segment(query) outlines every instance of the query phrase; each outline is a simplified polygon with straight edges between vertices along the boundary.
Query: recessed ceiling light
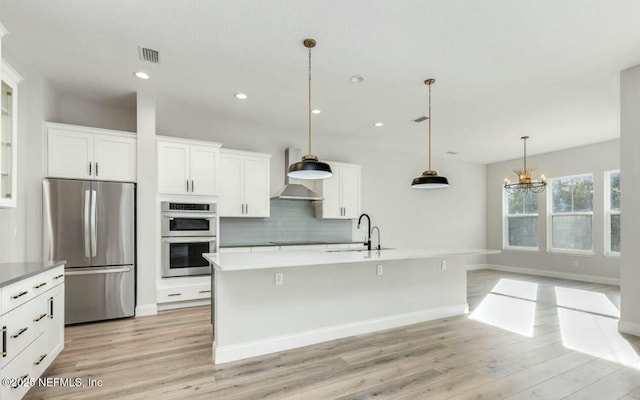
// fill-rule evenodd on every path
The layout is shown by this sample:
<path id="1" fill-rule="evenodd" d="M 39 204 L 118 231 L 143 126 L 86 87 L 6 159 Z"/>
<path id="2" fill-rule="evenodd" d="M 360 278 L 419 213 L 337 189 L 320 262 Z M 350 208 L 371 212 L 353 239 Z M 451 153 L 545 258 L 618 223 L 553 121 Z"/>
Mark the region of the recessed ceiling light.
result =
<path id="1" fill-rule="evenodd" d="M 137 73 L 136 71 L 134 75 L 138 78 L 143 80 L 147 80 L 151 77 L 148 74 L 142 71 L 138 71 Z"/>
<path id="2" fill-rule="evenodd" d="M 349 80 L 353 83 L 359 83 L 363 82 L 364 78 L 362 76 L 356 75 L 354 75 L 349 78 Z"/>
<path id="3" fill-rule="evenodd" d="M 381 122 L 377 122 L 373 124 L 375 125 L 373 126 L 377 127 L 381 127 L 385 124 Z"/>
<path id="4" fill-rule="evenodd" d="M 319 109 L 314 109 L 310 112 L 313 114 L 321 114 L 321 110 Z"/>
<path id="5" fill-rule="evenodd" d="M 234 94 L 234 96 L 237 100 L 238 99 L 243 100 L 248 98 L 248 96 L 244 93 L 238 93 Z"/>

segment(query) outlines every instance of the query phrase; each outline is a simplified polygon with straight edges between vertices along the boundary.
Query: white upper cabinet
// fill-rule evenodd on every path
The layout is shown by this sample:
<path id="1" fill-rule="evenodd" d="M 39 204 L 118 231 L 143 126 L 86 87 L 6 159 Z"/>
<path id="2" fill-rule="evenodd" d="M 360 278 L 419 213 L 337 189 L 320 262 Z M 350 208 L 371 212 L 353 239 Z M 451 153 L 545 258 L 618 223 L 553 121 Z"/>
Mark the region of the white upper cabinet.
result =
<path id="1" fill-rule="evenodd" d="M 157 141 L 158 155 L 158 193 L 167 194 L 186 194 L 214 196 L 218 194 L 217 181 L 220 143 L 171 138 L 165 137 L 159 137 Z"/>
<path id="2" fill-rule="evenodd" d="M 47 177 L 96 180 L 136 182 L 136 139 L 134 134 L 124 132 L 52 123 L 47 123 Z"/>
<path id="3" fill-rule="evenodd" d="M 220 156 L 220 172 L 219 177 L 220 185 L 220 196 L 218 206 L 218 212 L 221 217 L 270 217 L 270 159 L 271 155 L 267 154 L 225 149 L 221 149 Z"/>
<path id="4" fill-rule="evenodd" d="M 22 78 L 8 63 L 2 61 L 0 80 L 0 102 L 1 106 L 0 121 L 0 208 L 7 207 L 17 207 L 17 202 L 18 164 L 17 160 L 18 154 L 17 150 L 18 142 L 18 85 Z"/>
<path id="5" fill-rule="evenodd" d="M 361 166 L 352 164 L 333 162 L 328 162 L 332 169 L 333 175 L 331 178 L 320 180 L 316 183 L 317 192 L 323 197 L 323 200 L 315 202 L 316 214 L 316 218 L 335 219 L 353 219 L 358 218 L 361 212 Z"/>

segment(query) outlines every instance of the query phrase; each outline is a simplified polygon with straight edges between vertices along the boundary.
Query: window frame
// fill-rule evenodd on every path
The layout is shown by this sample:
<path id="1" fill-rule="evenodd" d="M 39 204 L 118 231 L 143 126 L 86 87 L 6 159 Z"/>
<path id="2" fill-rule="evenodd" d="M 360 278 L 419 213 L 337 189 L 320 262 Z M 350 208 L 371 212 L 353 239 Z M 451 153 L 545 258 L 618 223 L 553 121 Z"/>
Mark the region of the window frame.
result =
<path id="1" fill-rule="evenodd" d="M 621 210 L 611 210 L 611 198 L 610 194 L 611 188 L 611 174 L 616 173 L 620 174 L 620 168 L 615 170 L 604 171 L 605 190 L 604 197 L 605 195 L 604 204 L 604 222 L 605 220 L 604 233 L 605 244 L 604 251 L 604 255 L 610 257 L 620 257 L 621 253 L 620 251 L 616 252 L 611 250 L 611 219 L 612 215 L 621 215 Z"/>
<path id="2" fill-rule="evenodd" d="M 538 252 L 540 248 L 539 232 L 540 226 L 539 222 L 540 208 L 540 201 L 538 197 L 538 212 L 535 214 L 517 214 L 512 215 L 508 214 L 508 193 L 501 184 L 503 211 L 502 209 L 503 221 L 503 249 L 513 251 Z M 538 222 L 537 227 L 538 236 L 536 241 L 538 245 L 534 247 L 522 246 L 513 246 L 509 245 L 509 231 L 508 226 L 509 218 L 528 217 L 533 217 L 535 216 Z"/>
<path id="3" fill-rule="evenodd" d="M 568 175 L 555 177 L 548 179 L 547 202 L 547 253 L 564 254 L 587 255 L 591 256 L 595 255 L 594 236 L 594 217 L 593 207 L 595 209 L 593 201 L 594 199 L 592 193 L 592 211 L 588 212 L 555 213 L 553 210 L 553 185 L 554 181 L 570 178 L 589 177 L 590 176 L 595 189 L 594 173 L 579 173 L 581 174 Z M 553 217 L 556 216 L 591 216 L 591 225 L 592 229 L 591 236 L 591 249 L 587 250 L 557 248 L 553 247 Z"/>

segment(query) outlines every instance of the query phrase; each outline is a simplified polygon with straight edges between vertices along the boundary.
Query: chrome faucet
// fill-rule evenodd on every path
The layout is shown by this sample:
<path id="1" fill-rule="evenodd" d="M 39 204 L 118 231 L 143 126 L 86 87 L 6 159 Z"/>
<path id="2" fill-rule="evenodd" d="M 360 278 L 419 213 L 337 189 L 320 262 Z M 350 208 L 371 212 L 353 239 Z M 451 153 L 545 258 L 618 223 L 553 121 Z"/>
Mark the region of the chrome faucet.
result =
<path id="1" fill-rule="evenodd" d="M 361 221 L 363 217 L 366 217 L 368 221 L 367 240 L 364 244 L 366 246 L 368 250 L 371 250 L 371 221 L 369 215 L 365 213 L 362 213 L 359 218 L 357 228 L 360 229 L 360 227 Z"/>
<path id="2" fill-rule="evenodd" d="M 376 248 L 377 250 L 381 250 L 380 235 L 380 229 L 378 226 L 374 226 L 371 228 L 371 232 L 373 235 L 373 231 L 376 230 L 378 235 L 377 236 L 378 240 L 377 244 L 378 243 Z"/>

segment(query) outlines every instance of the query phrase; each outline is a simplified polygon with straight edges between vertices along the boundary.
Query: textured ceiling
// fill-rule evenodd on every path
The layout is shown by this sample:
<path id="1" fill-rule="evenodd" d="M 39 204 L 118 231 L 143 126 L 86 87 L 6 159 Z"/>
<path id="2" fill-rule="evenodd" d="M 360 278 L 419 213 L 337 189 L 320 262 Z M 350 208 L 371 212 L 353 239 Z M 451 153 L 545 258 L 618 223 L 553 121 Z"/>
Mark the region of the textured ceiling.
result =
<path id="1" fill-rule="evenodd" d="M 305 37 L 315 37 L 319 45 L 313 50 L 314 105 L 323 111 L 315 119 L 315 132 L 371 141 L 396 149 L 424 152 L 426 125 L 410 122 L 427 111 L 425 78 L 434 77 L 433 98 L 434 155 L 440 156 L 453 149 L 461 160 L 487 163 L 521 156 L 520 135 L 531 135 L 530 155 L 619 138 L 619 71 L 640 63 L 640 1 L 572 0 L 557 1 L 471 0 L 407 1 L 385 0 L 314 1 L 302 0 L 226 0 L 218 1 L 152 0 L 69 1 L 0 0 L 0 19 L 10 32 L 4 44 L 18 59 L 40 71 L 56 88 L 100 100 L 116 99 L 139 90 L 158 94 L 159 112 L 170 112 L 171 104 L 192 105 L 226 120 L 257 121 L 278 131 L 305 131 L 307 53 L 301 42 Z M 160 50 L 162 65 L 147 65 L 138 59 L 138 44 Z M 153 78 L 148 81 L 137 81 L 132 72 L 144 68 Z M 232 95 L 240 90 L 250 97 L 241 105 Z M 356 86 L 348 78 L 357 73 L 366 79 Z M 383 128 L 373 128 L 375 121 L 384 121 Z"/>

